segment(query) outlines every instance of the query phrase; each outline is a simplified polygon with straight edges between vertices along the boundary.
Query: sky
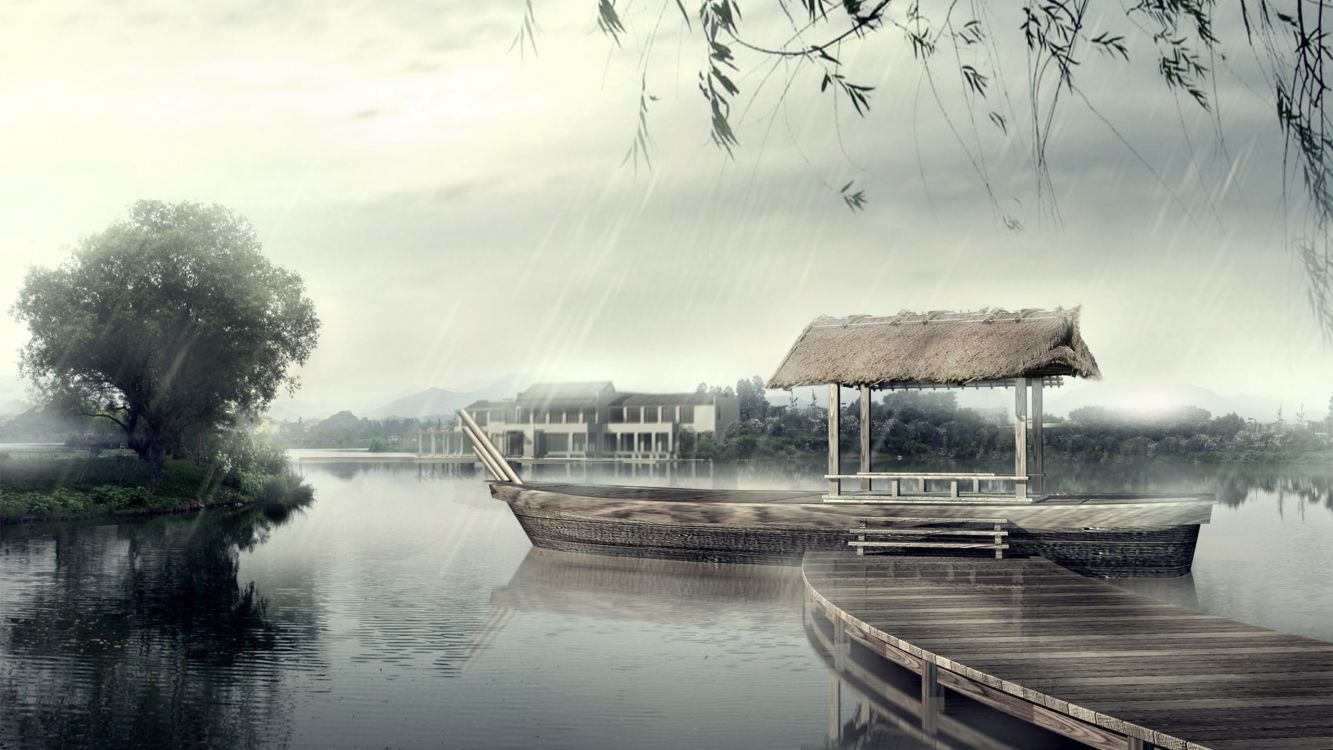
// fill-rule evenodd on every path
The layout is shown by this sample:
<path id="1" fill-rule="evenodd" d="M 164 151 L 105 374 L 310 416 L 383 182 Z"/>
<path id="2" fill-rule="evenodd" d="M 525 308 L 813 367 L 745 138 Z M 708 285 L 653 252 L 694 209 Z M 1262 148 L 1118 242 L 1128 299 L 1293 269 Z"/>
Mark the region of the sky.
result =
<path id="1" fill-rule="evenodd" d="M 300 273 L 323 321 L 319 348 L 299 373 L 303 388 L 280 406 L 290 414 L 366 410 L 424 387 L 469 388 L 516 372 L 542 379 L 612 379 L 620 389 L 675 391 L 772 372 L 804 325 L 820 314 L 1082 305 L 1083 334 L 1117 393 L 1189 383 L 1224 394 L 1253 394 L 1322 414 L 1333 392 L 1333 355 L 1305 301 L 1306 281 L 1290 243 L 1307 223 L 1298 185 L 1285 177 L 1269 86 L 1234 17 L 1217 19 L 1227 57 L 1214 59 L 1211 112 L 1167 91 L 1155 70 L 1151 40 L 1116 8 L 1090 22 L 1126 36 L 1131 63 L 1087 51 L 1077 71 L 1080 96 L 1065 95 L 1053 119 L 1047 149 L 1052 201 L 1037 198 L 1024 53 L 1016 8 L 962 3 L 955 23 L 976 17 L 995 41 L 988 56 L 943 41 L 925 71 L 900 32 L 889 28 L 840 50 L 848 79 L 874 87 L 866 118 L 819 85 L 821 70 L 778 64 L 736 47 L 735 150 L 731 158 L 709 141 L 708 110 L 695 82 L 705 54 L 696 27 L 685 28 L 674 2 L 620 2 L 626 30 L 618 45 L 596 28 L 596 0 L 533 0 L 537 51 L 512 47 L 526 7 L 520 2 L 128 2 L 122 3 L 9 2 L 0 13 L 0 165 L 0 300 L 7 311 L 29 267 L 61 264 L 79 240 L 106 228 L 138 198 L 221 203 L 252 221 L 271 261 Z M 15 362 L 27 330 L 0 316 L 0 403 L 26 396 Z M 750 2 L 741 33 L 755 44 L 777 46 L 791 33 L 774 3 Z M 966 63 L 988 74 L 992 93 L 970 107 L 957 71 Z M 645 91 L 651 166 L 627 157 Z M 846 209 L 837 190 L 850 180 L 869 197 L 863 212 Z M 1005 131 L 989 120 L 991 110 L 1006 117 Z"/>

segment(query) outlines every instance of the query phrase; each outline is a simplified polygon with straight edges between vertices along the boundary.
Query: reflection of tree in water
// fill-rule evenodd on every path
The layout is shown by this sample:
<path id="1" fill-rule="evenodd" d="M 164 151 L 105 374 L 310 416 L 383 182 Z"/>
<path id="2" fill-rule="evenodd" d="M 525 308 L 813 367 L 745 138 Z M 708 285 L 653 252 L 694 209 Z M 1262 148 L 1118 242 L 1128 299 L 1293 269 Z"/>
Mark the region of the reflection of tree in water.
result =
<path id="1" fill-rule="evenodd" d="M 1047 469 L 1047 487 L 1050 492 L 1157 492 L 1214 493 L 1220 505 L 1235 507 L 1264 494 L 1296 498 L 1307 504 L 1333 510 L 1333 468 L 1314 465 L 1193 464 L 1150 463 L 1146 464 L 1109 466 L 1096 464 L 1061 463 Z"/>
<path id="2" fill-rule="evenodd" d="M 17 569 L 11 594 L 3 597 L 5 619 L 0 629 L 0 746 L 47 747 L 248 747 L 286 742 L 292 710 L 272 654 L 308 651 L 313 627 L 298 622 L 275 627 L 253 586 L 238 583 L 239 553 L 260 543 L 284 515 L 249 511 L 189 519 L 162 519 L 116 526 L 64 526 L 47 533 L 4 542 L 6 570 Z"/>

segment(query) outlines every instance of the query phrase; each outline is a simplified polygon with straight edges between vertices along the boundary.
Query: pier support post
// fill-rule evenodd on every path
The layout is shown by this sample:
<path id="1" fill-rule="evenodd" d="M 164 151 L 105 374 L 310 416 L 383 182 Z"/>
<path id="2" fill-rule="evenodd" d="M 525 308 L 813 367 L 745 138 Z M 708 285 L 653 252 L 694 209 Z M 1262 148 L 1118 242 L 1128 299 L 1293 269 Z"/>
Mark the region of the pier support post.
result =
<path id="1" fill-rule="evenodd" d="M 868 474 L 871 470 L 871 446 L 872 442 L 871 427 L 871 390 L 869 386 L 863 384 L 860 388 L 859 400 L 860 412 L 860 456 L 859 471 Z M 870 479 L 862 479 L 860 484 L 861 490 L 868 491 L 872 488 Z"/>
<path id="2" fill-rule="evenodd" d="M 921 709 L 922 728 L 925 733 L 932 736 L 937 732 L 939 715 L 944 709 L 944 692 L 938 681 L 938 666 L 932 662 L 923 662 L 921 674 Z"/>
<path id="3" fill-rule="evenodd" d="M 841 401 L 840 384 L 830 382 L 828 394 L 828 475 L 840 475 L 839 419 L 840 420 Z M 840 495 L 840 480 L 835 478 L 829 480 L 829 495 L 836 496 Z"/>
<path id="4" fill-rule="evenodd" d="M 851 646 L 849 637 L 847 633 L 845 623 L 840 619 L 834 618 L 832 622 L 834 634 L 833 659 L 836 672 L 845 668 L 846 662 L 850 657 Z"/>
<path id="5" fill-rule="evenodd" d="M 835 746 L 840 742 L 842 733 L 841 708 L 841 681 L 836 672 L 830 672 L 830 698 L 828 722 L 828 741 Z"/>

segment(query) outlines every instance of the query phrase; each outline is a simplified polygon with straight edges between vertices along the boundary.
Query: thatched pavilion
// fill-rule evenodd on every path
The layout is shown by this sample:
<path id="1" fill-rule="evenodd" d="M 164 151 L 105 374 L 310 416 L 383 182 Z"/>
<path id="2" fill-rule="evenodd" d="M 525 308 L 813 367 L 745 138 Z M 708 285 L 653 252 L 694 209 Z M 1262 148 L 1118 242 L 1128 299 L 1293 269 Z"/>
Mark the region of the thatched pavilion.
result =
<path id="1" fill-rule="evenodd" d="M 766 387 L 777 389 L 825 384 L 829 387 L 829 499 L 868 499 L 876 480 L 890 482 L 890 497 L 902 498 L 917 494 L 901 492 L 903 480 L 919 480 L 921 497 L 939 497 L 928 489 L 929 482 L 949 482 L 949 496 L 983 500 L 996 497 L 995 484 L 1012 484 L 1014 491 L 1004 493 L 1004 499 L 1024 499 L 1043 490 L 1042 389 L 1060 385 L 1063 377 L 1101 378 L 1097 363 L 1080 335 L 1078 309 L 914 313 L 905 311 L 890 317 L 852 316 L 844 318 L 819 317 L 799 337 Z M 1015 468 L 1012 476 L 969 473 L 878 473 L 871 470 L 870 398 L 872 390 L 1013 387 L 1015 395 Z M 842 387 L 860 389 L 860 465 L 857 474 L 841 474 L 838 429 Z M 843 479 L 860 480 L 861 491 L 844 497 L 840 487 Z M 959 490 L 959 483 L 970 484 L 970 492 Z M 983 493 L 982 482 L 992 488 Z"/>

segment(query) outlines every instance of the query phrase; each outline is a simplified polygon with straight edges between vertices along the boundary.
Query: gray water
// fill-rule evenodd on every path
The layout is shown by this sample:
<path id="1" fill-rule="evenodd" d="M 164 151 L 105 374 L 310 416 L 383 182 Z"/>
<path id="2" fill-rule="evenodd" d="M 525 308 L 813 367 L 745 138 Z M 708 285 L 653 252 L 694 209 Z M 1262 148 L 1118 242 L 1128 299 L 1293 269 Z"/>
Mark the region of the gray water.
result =
<path id="1" fill-rule="evenodd" d="M 830 672 L 830 662 L 803 626 L 800 583 L 791 569 L 631 561 L 533 550 L 505 506 L 491 499 L 479 479 L 432 467 L 366 461 L 302 465 L 317 500 L 288 519 L 267 519 L 252 513 L 157 519 L 111 525 L 77 524 L 13 527 L 0 531 L 0 747 L 506 747 L 594 748 L 647 747 L 809 748 L 830 746 L 831 724 L 845 723 L 845 747 L 922 747 L 912 721 Z M 1333 640 L 1333 482 L 1326 473 L 1145 469 L 1088 470 L 1080 481 L 1109 488 L 1192 487 L 1220 493 L 1213 522 L 1203 530 L 1192 577 L 1125 584 L 1142 593 L 1276 629 Z M 637 482 L 759 487 L 809 483 L 818 479 L 719 467 L 715 476 L 637 476 Z M 1067 743 L 953 702 L 949 709 L 1014 747 L 1065 747 Z M 833 694 L 842 698 L 836 720 L 829 715 Z"/>

